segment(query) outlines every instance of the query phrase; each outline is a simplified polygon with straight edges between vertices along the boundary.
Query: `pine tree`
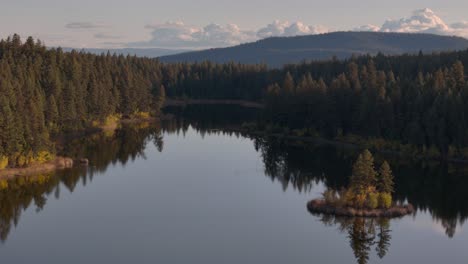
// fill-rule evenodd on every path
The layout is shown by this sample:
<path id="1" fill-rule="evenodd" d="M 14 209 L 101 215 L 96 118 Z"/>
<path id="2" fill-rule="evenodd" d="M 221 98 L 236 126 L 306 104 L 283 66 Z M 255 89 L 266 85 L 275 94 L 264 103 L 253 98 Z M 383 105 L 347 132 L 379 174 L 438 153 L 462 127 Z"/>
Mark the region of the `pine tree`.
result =
<path id="1" fill-rule="evenodd" d="M 374 168 L 374 159 L 370 151 L 366 149 L 361 153 L 356 161 L 353 166 L 352 175 L 350 181 L 350 186 L 353 191 L 358 194 L 365 194 L 371 190 L 371 188 L 375 186 L 376 180 L 376 176 L 377 174 Z"/>
<path id="2" fill-rule="evenodd" d="M 288 95 L 293 93 L 295 87 L 294 80 L 289 72 L 287 72 L 283 82 L 283 87 L 282 87 L 284 92 Z"/>
<path id="3" fill-rule="evenodd" d="M 384 161 L 380 167 L 377 182 L 377 190 L 382 193 L 387 193 L 389 194 L 394 192 L 394 183 L 393 181 L 394 177 L 393 177 L 391 169 L 387 161 Z"/>
<path id="4" fill-rule="evenodd" d="M 48 99 L 46 113 L 46 123 L 49 128 L 50 129 L 55 132 L 56 132 L 57 126 L 59 115 L 57 104 L 54 95 L 51 95 Z"/>
<path id="5" fill-rule="evenodd" d="M 156 106 L 158 109 L 162 107 L 163 107 L 164 103 L 166 99 L 166 87 L 165 89 L 164 85 L 158 85 L 158 87 L 157 91 L 155 95 L 156 101 Z"/>

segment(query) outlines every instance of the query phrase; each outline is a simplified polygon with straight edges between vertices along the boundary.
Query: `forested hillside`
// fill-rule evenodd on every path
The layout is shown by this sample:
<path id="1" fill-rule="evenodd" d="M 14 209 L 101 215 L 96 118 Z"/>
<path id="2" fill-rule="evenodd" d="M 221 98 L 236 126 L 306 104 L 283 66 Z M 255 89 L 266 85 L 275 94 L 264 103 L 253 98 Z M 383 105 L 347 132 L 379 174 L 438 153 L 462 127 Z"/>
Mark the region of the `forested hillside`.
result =
<path id="1" fill-rule="evenodd" d="M 128 115 L 151 111 L 158 102 L 161 93 L 159 63 L 153 60 L 130 57 L 103 55 L 99 56 L 75 52 L 65 53 L 58 49 L 47 50 L 41 43 L 30 38 L 24 43 L 16 36 L 0 42 L 0 167 L 11 166 L 22 166 L 37 160 L 47 159 L 55 149 L 50 139 L 52 134 L 74 130 L 80 130 L 100 123 L 104 123 L 121 115 Z"/>
<path id="2" fill-rule="evenodd" d="M 279 128 L 296 129 L 299 134 L 319 135 L 331 138 L 337 138 L 362 143 L 385 150 L 394 150 L 427 155 L 435 157 L 468 158 L 468 92 L 467 75 L 468 51 L 455 53 L 412 56 L 388 57 L 384 56 L 355 58 L 345 61 L 335 61 L 289 66 L 284 69 L 284 79 L 268 87 L 266 119 Z"/>
<path id="3" fill-rule="evenodd" d="M 265 72 L 265 68 L 260 66 L 220 65 L 205 63 L 194 65 L 182 64 L 164 65 L 153 59 L 107 54 L 95 55 L 78 51 L 64 52 L 60 49 L 48 49 L 39 41 L 29 38 L 23 43 L 17 34 L 0 42 L 0 168 L 26 165 L 32 162 L 50 159 L 55 149 L 51 140 L 53 135 L 69 131 L 81 130 L 94 126 L 105 125 L 118 119 L 123 116 L 146 116 L 150 113 L 157 113 L 162 103 L 166 88 L 169 96 L 204 98 L 239 98 L 260 99 L 265 82 L 258 80 L 261 71 Z"/>
<path id="4" fill-rule="evenodd" d="M 17 35 L 0 42 L 0 168 L 7 166 L 24 166 L 33 161 L 47 159 L 55 150 L 51 137 L 64 132 L 80 130 L 105 124 L 120 117 L 145 116 L 158 113 L 165 96 L 173 98 L 218 99 L 235 99 L 265 102 L 266 108 L 259 126 L 277 131 L 292 130 L 304 135 L 317 135 L 330 138 L 339 138 L 373 140 L 382 148 L 392 148 L 397 145 L 418 153 L 424 153 L 439 157 L 444 156 L 468 158 L 468 85 L 466 80 L 468 60 L 468 51 L 396 56 L 385 55 L 353 57 L 346 60 L 333 60 L 289 65 L 281 69 L 269 70 L 266 65 L 216 64 L 211 62 L 166 64 L 153 59 L 107 54 L 95 55 L 82 52 L 64 52 L 60 49 L 47 49 L 38 41 L 29 38 L 23 43 Z"/>

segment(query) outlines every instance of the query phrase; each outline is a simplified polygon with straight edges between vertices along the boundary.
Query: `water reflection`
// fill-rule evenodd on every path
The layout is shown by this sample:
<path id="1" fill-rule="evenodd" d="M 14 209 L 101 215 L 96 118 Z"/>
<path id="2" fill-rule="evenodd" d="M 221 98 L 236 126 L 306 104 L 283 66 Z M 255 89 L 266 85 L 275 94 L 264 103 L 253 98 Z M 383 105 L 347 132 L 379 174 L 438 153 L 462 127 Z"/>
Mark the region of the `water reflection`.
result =
<path id="1" fill-rule="evenodd" d="M 358 264 L 365 264 L 369 262 L 370 255 L 373 250 L 380 259 L 384 258 L 390 248 L 392 236 L 391 237 L 390 221 L 392 220 L 385 218 L 360 218 L 338 217 L 327 215 L 321 215 L 320 221 L 327 226 L 333 227 L 337 226 L 341 233 L 346 234 L 355 257 Z"/>
<path id="2" fill-rule="evenodd" d="M 6 181 L 2 181 L 0 185 L 0 241 L 5 242 L 13 227 L 17 225 L 23 212 L 30 207 L 34 206 L 37 212 L 41 211 L 46 204 L 47 198 L 52 194 L 56 199 L 60 198 L 61 188 L 65 188 L 72 193 L 81 180 L 82 185 L 85 186 L 92 181 L 96 173 L 106 171 L 109 166 L 116 163 L 125 164 L 130 160 L 134 160 L 138 157 L 144 157 L 144 150 L 148 143 L 153 143 L 160 152 L 163 148 L 163 142 L 160 125 L 143 123 L 137 125 L 125 126 L 111 133 L 107 132 L 103 133 L 94 134 L 88 137 L 73 140 L 62 149 L 60 154 L 72 157 L 87 157 L 90 161 L 91 166 L 86 168 L 85 167 L 69 169 L 45 175 L 39 175 L 31 177 L 21 177 Z"/>
<path id="3" fill-rule="evenodd" d="M 7 238 L 13 226 L 18 224 L 22 212 L 33 204 L 36 208 L 36 212 L 43 209 L 47 200 L 47 195 L 57 191 L 54 187 L 58 184 L 56 178 L 50 175 L 38 175 L 33 177 L 24 177 L 2 182 L 0 190 L 0 239 L 3 243 Z"/>
<path id="4" fill-rule="evenodd" d="M 85 185 L 92 181 L 97 172 L 104 172 L 111 166 L 117 164 L 123 165 L 138 158 L 145 158 L 145 149 L 148 144 L 154 144 L 160 152 L 172 146 L 164 145 L 163 134 L 185 134 L 190 128 L 205 136 L 216 134 L 222 134 L 234 137 L 245 137 L 251 139 L 263 162 L 264 174 L 279 184 L 283 190 L 292 190 L 302 193 L 308 193 L 318 184 L 324 184 L 327 188 L 338 189 L 347 185 L 348 175 L 359 150 L 352 147 L 325 144 L 319 141 L 315 142 L 292 141 L 278 138 L 246 135 L 232 130 L 246 121 L 256 120 L 256 109 L 212 106 L 192 106 L 181 109 L 172 109 L 173 119 L 165 121 L 160 125 L 141 124 L 124 127 L 112 133 L 102 133 L 75 140 L 60 151 L 64 154 L 74 157 L 87 157 L 92 165 L 88 168 L 78 168 L 49 175 L 45 175 L 24 179 L 16 179 L 8 183 L 8 188 L 0 188 L 0 240 L 5 241 L 13 228 L 18 224 L 22 212 L 31 207 L 41 210 L 45 207 L 48 197 L 53 196 L 59 200 L 61 188 L 65 188 L 72 193 L 80 182 Z M 447 236 L 452 238 L 468 216 L 468 194 L 465 190 L 468 185 L 468 177 L 467 166 L 432 162 L 416 162 L 404 159 L 376 155 L 376 161 L 381 162 L 384 158 L 390 161 L 395 175 L 396 189 L 395 197 L 397 201 L 411 203 L 420 211 L 429 212 L 434 220 L 444 227 Z M 324 223 L 333 223 L 348 233 L 353 248 L 360 263 L 368 258 L 369 248 L 376 247 L 378 255 L 383 257 L 388 249 L 390 238 L 389 224 L 382 220 L 344 219 L 325 219 Z"/>
<path id="5" fill-rule="evenodd" d="M 238 127 L 244 122 L 250 122 L 255 120 L 258 114 L 256 109 L 245 108 L 232 106 L 200 105 L 195 105 L 182 108 L 174 108 L 166 110 L 176 117 L 164 127 L 170 127 L 169 132 L 185 133 L 190 125 L 201 134 L 222 133 L 237 137 L 241 136 L 251 138 L 256 149 L 262 155 L 265 175 L 280 183 L 284 191 L 291 187 L 295 191 L 308 193 L 316 184 L 323 183 L 326 187 L 338 190 L 348 185 L 348 175 L 355 160 L 360 150 L 348 145 L 332 144 L 318 140 L 311 142 L 305 142 L 298 140 L 289 140 L 273 137 L 253 136 L 235 132 L 228 132 Z M 416 161 L 406 158 L 379 154 L 374 155 L 377 163 L 387 160 L 391 163 L 395 178 L 396 187 L 395 200 L 399 202 L 411 202 L 417 210 L 429 212 L 434 220 L 442 225 L 448 237 L 453 237 L 458 227 L 462 226 L 468 217 L 468 192 L 465 191 L 468 186 L 468 164 L 450 164 L 433 161 Z"/>

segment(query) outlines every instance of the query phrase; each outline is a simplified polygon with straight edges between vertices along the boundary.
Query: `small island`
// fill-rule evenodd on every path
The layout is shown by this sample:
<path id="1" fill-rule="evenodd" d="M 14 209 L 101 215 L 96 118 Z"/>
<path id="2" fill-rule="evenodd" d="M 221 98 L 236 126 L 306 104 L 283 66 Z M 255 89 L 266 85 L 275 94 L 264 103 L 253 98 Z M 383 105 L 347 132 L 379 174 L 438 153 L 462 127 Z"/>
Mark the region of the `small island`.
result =
<path id="1" fill-rule="evenodd" d="M 392 193 L 394 192 L 394 184 L 392 172 L 388 162 L 384 161 L 377 172 L 374 168 L 374 159 L 370 151 L 366 149 L 359 155 L 357 160 L 353 166 L 349 187 L 339 191 L 333 190 L 326 190 L 323 194 L 323 198 L 310 201 L 307 205 L 308 210 L 312 213 L 327 214 L 339 216 L 360 217 L 385 217 L 389 218 L 396 217 L 401 217 L 413 213 L 414 209 L 411 204 L 401 205 L 393 203 Z"/>

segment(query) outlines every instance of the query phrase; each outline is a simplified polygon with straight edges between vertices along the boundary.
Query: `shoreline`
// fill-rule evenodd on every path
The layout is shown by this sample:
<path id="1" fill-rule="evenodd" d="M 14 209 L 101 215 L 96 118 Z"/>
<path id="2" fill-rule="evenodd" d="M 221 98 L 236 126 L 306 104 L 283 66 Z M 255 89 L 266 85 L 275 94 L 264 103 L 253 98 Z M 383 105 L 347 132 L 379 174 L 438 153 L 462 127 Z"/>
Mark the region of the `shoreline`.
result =
<path id="1" fill-rule="evenodd" d="M 322 214 L 338 216 L 345 217 L 366 217 L 370 218 L 373 217 L 396 218 L 402 217 L 408 215 L 413 214 L 415 211 L 414 207 L 410 204 L 404 205 L 395 205 L 387 209 L 359 209 L 348 207 L 338 207 L 328 204 L 322 199 L 315 199 L 307 202 L 307 208 L 310 213 L 315 214 Z"/>
<path id="2" fill-rule="evenodd" d="M 264 104 L 252 101 L 243 100 L 215 99 L 166 99 L 163 107 L 174 106 L 200 105 L 215 105 L 219 104 L 224 105 L 237 105 L 245 107 L 262 109 L 265 107 Z"/>
<path id="3" fill-rule="evenodd" d="M 32 176 L 43 173 L 48 173 L 59 170 L 68 169 L 81 164 L 86 165 L 88 162 L 86 158 L 76 158 L 74 159 L 70 157 L 57 156 L 55 159 L 42 163 L 31 164 L 26 167 L 5 168 L 0 170 L 0 180 L 9 180 L 17 177 Z M 137 124 L 143 122 L 158 122 L 158 117 L 150 117 L 148 118 L 130 118 L 122 119 L 112 125 L 99 127 L 89 127 L 82 130 L 56 135 L 54 141 L 56 144 L 56 148 L 59 149 L 69 141 L 78 138 L 86 137 L 94 134 L 117 129 L 121 125 Z"/>
<path id="4" fill-rule="evenodd" d="M 75 162 L 71 158 L 65 157 L 61 157 L 59 156 L 52 160 L 48 161 L 44 163 L 39 163 L 33 164 L 27 167 L 21 168 L 7 168 L 0 170 L 0 180 L 9 180 L 18 177 L 31 176 L 43 173 L 47 173 L 58 170 L 72 168 Z"/>

